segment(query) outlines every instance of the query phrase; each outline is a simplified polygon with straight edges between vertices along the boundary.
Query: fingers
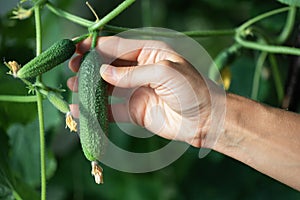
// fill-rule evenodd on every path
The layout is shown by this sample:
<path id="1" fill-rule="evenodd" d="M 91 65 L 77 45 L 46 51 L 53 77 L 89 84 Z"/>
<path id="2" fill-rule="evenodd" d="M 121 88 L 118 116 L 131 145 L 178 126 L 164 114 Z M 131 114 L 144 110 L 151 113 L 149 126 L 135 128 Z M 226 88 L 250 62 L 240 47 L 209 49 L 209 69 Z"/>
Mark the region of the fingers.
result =
<path id="1" fill-rule="evenodd" d="M 99 37 L 97 43 L 96 47 L 98 52 L 102 54 L 109 58 L 118 58 L 130 61 L 135 61 L 137 57 L 139 51 L 143 46 L 143 42 L 141 41 L 137 41 L 124 39 L 117 37 L 112 36 L 110 37 Z M 91 38 L 87 38 L 81 42 L 76 45 L 76 53 L 82 55 L 90 49 L 91 45 Z M 128 53 L 129 50 L 131 53 L 124 56 L 120 56 L 123 55 L 121 54 Z"/>
<path id="2" fill-rule="evenodd" d="M 99 37 L 97 43 L 97 50 L 101 55 L 105 62 L 106 63 L 111 63 L 115 66 L 122 66 L 137 65 L 137 60 L 138 54 L 143 46 L 144 41 L 140 41 L 132 40 L 122 39 L 118 37 Z M 88 38 L 76 44 L 76 52 L 78 55 L 72 58 L 69 62 L 69 67 L 72 71 L 76 73 L 79 69 L 80 63 L 84 54 L 90 49 L 91 45 L 91 38 Z"/>
<path id="3" fill-rule="evenodd" d="M 77 119 L 79 118 L 79 108 L 78 104 L 71 104 L 69 105 L 72 116 Z"/>
<path id="4" fill-rule="evenodd" d="M 81 61 L 83 57 L 83 55 L 78 55 L 70 59 L 69 63 L 68 65 L 71 71 L 75 73 L 77 73 L 79 70 Z M 114 60 L 111 64 L 111 65 L 116 66 L 136 66 L 138 63 L 134 61 L 130 61 L 119 59 Z"/>
<path id="5" fill-rule="evenodd" d="M 91 48 L 91 44 L 92 40 L 90 37 L 76 44 L 76 53 L 82 55 L 86 52 Z"/>
<path id="6" fill-rule="evenodd" d="M 98 39 L 96 48 L 103 60 L 105 64 L 110 64 L 114 66 L 129 66 L 146 65 L 155 63 L 159 62 L 163 60 L 170 60 L 174 62 L 181 62 L 182 58 L 175 52 L 165 43 L 160 41 L 144 40 L 138 40 L 126 39 L 114 36 L 108 37 L 99 37 Z M 78 72 L 81 60 L 83 55 L 90 49 L 91 43 L 91 37 L 82 41 L 76 45 L 76 52 L 78 55 L 72 58 L 69 63 L 69 68 L 74 72 Z"/>
<path id="7" fill-rule="evenodd" d="M 74 92 L 78 92 L 78 77 L 76 76 L 74 76 L 70 78 L 67 80 L 67 85 L 70 90 Z"/>
<path id="8" fill-rule="evenodd" d="M 78 55 L 74 57 L 69 61 L 69 67 L 73 73 L 74 71 L 76 74 L 79 70 L 80 64 L 82 59 L 82 55 Z"/>
<path id="9" fill-rule="evenodd" d="M 116 67 L 109 65 L 102 65 L 100 69 L 101 76 L 109 83 L 118 87 L 127 88 L 131 88 L 143 86 L 147 85 L 153 88 L 163 84 L 166 80 L 174 74 L 174 70 L 176 70 L 172 68 L 177 64 L 170 61 L 162 61 L 156 64 L 131 67 Z"/>
<path id="10" fill-rule="evenodd" d="M 139 61 L 139 57 L 141 53 L 145 50 L 152 52 L 153 51 L 159 51 L 164 50 L 166 54 L 177 54 L 165 43 L 160 41 L 148 40 L 140 40 L 126 39 L 114 36 L 110 36 L 108 37 L 98 37 L 97 43 L 96 47 L 98 52 L 105 58 L 111 61 L 115 60 L 117 58 L 122 60 L 131 61 Z M 91 38 L 88 38 L 77 44 L 76 53 L 82 55 L 90 49 L 91 43 Z M 106 63 L 111 63 L 110 61 Z"/>
<path id="11" fill-rule="evenodd" d="M 111 104 L 109 108 L 109 121 L 112 122 L 128 123 L 132 121 L 131 120 L 129 112 L 128 105 L 126 104 Z"/>

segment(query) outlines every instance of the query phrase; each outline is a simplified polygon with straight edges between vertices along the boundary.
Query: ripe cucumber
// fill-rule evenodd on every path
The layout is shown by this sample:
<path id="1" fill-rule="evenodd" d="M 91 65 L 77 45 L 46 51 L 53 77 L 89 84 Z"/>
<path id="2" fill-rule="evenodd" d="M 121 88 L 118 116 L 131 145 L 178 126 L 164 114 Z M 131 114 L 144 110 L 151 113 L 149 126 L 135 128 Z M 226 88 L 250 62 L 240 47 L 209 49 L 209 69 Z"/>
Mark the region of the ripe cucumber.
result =
<path id="1" fill-rule="evenodd" d="M 18 71 L 16 76 L 20 78 L 26 78 L 35 77 L 51 69 L 69 59 L 74 53 L 76 49 L 76 45 L 75 44 L 72 40 L 67 39 L 63 39 L 55 43 L 50 47 L 39 55 L 37 56 L 26 64 L 19 70 Z"/>
<path id="2" fill-rule="evenodd" d="M 79 101 L 79 108 L 80 114 L 79 118 L 80 134 L 80 139 L 83 151 L 87 159 L 92 162 L 100 160 L 105 146 L 106 140 L 104 136 L 108 134 L 108 104 L 107 83 L 101 78 L 100 73 L 100 67 L 103 63 L 101 57 L 94 48 L 85 55 L 82 61 L 80 66 L 79 77 L 78 89 Z"/>

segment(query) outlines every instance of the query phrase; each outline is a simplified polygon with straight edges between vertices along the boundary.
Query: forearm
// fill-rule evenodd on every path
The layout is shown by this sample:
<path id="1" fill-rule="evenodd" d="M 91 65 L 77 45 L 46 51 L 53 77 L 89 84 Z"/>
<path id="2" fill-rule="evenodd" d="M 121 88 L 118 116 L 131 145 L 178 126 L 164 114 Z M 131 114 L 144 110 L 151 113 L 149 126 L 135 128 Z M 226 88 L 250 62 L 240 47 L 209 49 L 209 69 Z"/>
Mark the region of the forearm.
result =
<path id="1" fill-rule="evenodd" d="M 295 114 L 290 112 L 265 106 L 250 100 L 235 95 L 229 94 L 227 97 L 226 116 L 225 123 L 225 131 L 221 135 L 214 148 L 213 149 L 238 160 L 254 168 L 259 171 L 272 177 L 300 191 L 300 115 Z"/>

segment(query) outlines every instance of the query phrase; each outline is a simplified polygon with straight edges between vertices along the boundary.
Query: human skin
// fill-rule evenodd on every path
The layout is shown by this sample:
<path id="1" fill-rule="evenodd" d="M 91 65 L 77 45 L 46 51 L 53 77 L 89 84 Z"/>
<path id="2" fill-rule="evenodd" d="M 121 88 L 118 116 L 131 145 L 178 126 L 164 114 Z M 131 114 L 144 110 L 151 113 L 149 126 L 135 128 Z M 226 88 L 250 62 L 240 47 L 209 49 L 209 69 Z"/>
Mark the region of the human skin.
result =
<path id="1" fill-rule="evenodd" d="M 220 95 L 218 87 L 213 83 L 199 74 L 192 65 L 165 44 L 159 41 L 129 40 L 116 37 L 99 37 L 97 45 L 97 50 L 107 64 L 99 66 L 101 75 L 110 85 L 110 94 L 116 88 L 123 88 L 120 90 L 130 90 L 134 89 L 130 98 L 126 104 L 113 105 L 118 108 L 118 115 L 110 116 L 111 120 L 132 122 L 144 127 L 163 138 L 180 140 L 198 148 L 204 147 L 212 149 L 240 161 L 257 170 L 300 191 L 300 115 L 283 110 L 270 107 L 234 94 Z M 225 106 L 226 113 L 220 113 L 220 119 L 224 115 L 224 125 L 221 132 L 215 133 L 209 132 L 212 122 L 212 112 L 215 108 L 210 97 L 218 99 L 224 98 L 227 102 L 218 106 Z M 77 45 L 77 56 L 71 59 L 69 66 L 72 71 L 77 72 L 83 55 L 90 48 L 91 40 L 87 39 Z M 77 87 L 77 77 L 71 77 L 67 83 L 69 88 L 76 93 Z M 71 108 L 73 114 L 78 116 L 78 110 L 74 104 Z M 219 137 L 212 137 L 208 134 L 214 134 Z M 206 141 L 211 139 L 212 138 L 216 141 Z"/>

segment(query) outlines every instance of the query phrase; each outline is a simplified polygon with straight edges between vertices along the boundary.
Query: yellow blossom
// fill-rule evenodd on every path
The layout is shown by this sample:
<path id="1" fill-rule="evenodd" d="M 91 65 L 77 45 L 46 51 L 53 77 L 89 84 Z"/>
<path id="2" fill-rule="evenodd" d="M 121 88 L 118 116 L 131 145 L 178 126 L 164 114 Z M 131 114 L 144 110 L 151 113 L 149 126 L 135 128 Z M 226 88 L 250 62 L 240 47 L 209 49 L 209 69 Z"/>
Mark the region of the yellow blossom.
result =
<path id="1" fill-rule="evenodd" d="M 24 9 L 23 7 L 19 6 L 15 9 L 17 10 L 12 11 L 12 14 L 15 15 L 10 18 L 12 19 L 16 19 L 23 20 L 28 18 L 32 15 L 33 11 L 32 9 Z"/>

